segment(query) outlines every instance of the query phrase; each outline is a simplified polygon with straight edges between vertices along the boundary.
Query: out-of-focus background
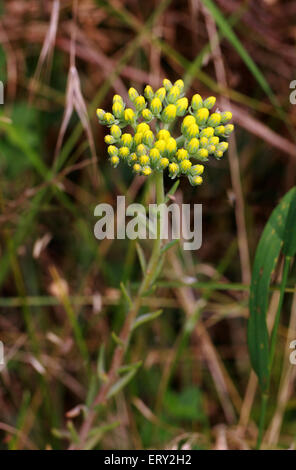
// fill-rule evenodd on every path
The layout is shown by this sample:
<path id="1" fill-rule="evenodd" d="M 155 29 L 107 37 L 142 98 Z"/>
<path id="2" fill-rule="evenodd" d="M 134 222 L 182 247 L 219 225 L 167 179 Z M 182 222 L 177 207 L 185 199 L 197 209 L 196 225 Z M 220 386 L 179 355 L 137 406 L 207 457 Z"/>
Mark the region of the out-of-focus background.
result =
<path id="1" fill-rule="evenodd" d="M 126 194 L 131 202 L 146 198 L 144 177 L 133 177 L 128 167 L 111 168 L 106 157 L 105 129 L 97 123 L 95 108 L 111 108 L 113 94 L 120 93 L 125 99 L 130 85 L 141 91 L 147 83 L 159 88 L 164 77 L 175 80 L 183 77 L 188 95 L 217 96 L 218 109 L 231 109 L 236 130 L 223 161 L 211 161 L 207 166 L 204 185 L 193 189 L 184 178 L 175 196 L 178 202 L 203 203 L 203 245 L 198 252 L 186 252 L 176 249 L 169 254 L 157 293 L 147 297 L 147 309 L 164 308 L 162 316 L 145 326 L 134 336 L 128 355 L 129 362 L 144 361 L 128 386 L 101 410 L 97 423 L 100 435 L 95 448 L 108 449 L 177 448 L 208 449 L 248 449 L 256 439 L 259 404 L 257 386 L 251 371 L 246 342 L 246 323 L 248 315 L 248 289 L 255 250 L 266 221 L 282 195 L 295 184 L 296 149 L 295 144 L 296 105 L 290 102 L 290 83 L 296 79 L 296 5 L 294 1 L 268 0 L 233 1 L 163 0 L 78 0 L 76 9 L 73 1 L 11 0 L 0 2 L 0 78 L 4 85 L 4 104 L 0 105 L 0 340 L 4 343 L 5 361 L 0 373 L 0 449 L 65 449 L 81 423 L 84 407 L 91 402 L 99 386 L 97 370 L 99 347 L 104 343 L 107 364 L 113 349 L 111 332 L 119 330 L 126 312 L 119 290 L 120 281 L 130 284 L 140 281 L 140 268 L 134 243 L 127 241 L 97 241 L 93 234 L 95 206 L 102 201 L 115 204 L 117 195 Z M 268 415 L 266 445 L 276 449 L 292 447 L 295 442 L 296 401 L 293 386 L 296 368 L 283 377 L 281 364 L 284 359 L 286 327 L 282 326 Z M 197 312 L 194 328 L 187 334 L 186 322 L 192 311 Z M 283 318 L 283 325 L 287 325 L 293 296 L 289 296 Z M 291 313 L 296 316 L 296 301 Z"/>

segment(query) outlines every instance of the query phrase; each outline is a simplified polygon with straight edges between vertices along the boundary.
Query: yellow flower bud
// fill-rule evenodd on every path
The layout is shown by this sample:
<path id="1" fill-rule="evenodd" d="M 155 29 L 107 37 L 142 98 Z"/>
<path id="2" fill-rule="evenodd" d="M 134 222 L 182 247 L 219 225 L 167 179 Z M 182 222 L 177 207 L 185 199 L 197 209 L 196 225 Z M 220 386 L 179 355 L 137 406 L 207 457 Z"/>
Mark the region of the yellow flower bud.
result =
<path id="1" fill-rule="evenodd" d="M 177 163 L 173 162 L 171 164 L 170 162 L 168 169 L 169 167 L 169 173 L 171 178 L 175 178 L 179 172 L 179 165 Z"/>
<path id="2" fill-rule="evenodd" d="M 172 104 L 169 104 L 169 105 L 165 107 L 162 113 L 162 119 L 165 123 L 169 123 L 173 121 L 175 119 L 176 115 L 176 106 Z"/>
<path id="3" fill-rule="evenodd" d="M 198 94 L 194 94 L 191 101 L 191 105 L 192 109 L 196 111 L 197 110 L 203 107 L 203 102 L 202 97 Z"/>
<path id="4" fill-rule="evenodd" d="M 225 130 L 224 133 L 227 137 L 228 136 L 232 133 L 234 129 L 234 125 L 232 124 L 228 124 L 225 126 Z"/>
<path id="5" fill-rule="evenodd" d="M 167 92 L 172 86 L 172 82 L 170 80 L 166 79 L 163 80 L 163 85 Z"/>
<path id="6" fill-rule="evenodd" d="M 216 148 L 214 145 L 208 145 L 207 149 L 209 154 L 213 154 L 215 152 Z"/>
<path id="7" fill-rule="evenodd" d="M 112 135 L 106 135 L 104 139 L 105 143 L 109 145 L 113 144 L 115 141 L 115 140 Z"/>
<path id="8" fill-rule="evenodd" d="M 111 156 L 118 155 L 118 149 L 117 147 L 113 145 L 109 145 L 107 149 L 109 155 Z"/>
<path id="9" fill-rule="evenodd" d="M 208 139 L 214 135 L 214 129 L 211 127 L 207 127 L 203 129 L 200 134 L 200 137 L 206 137 Z"/>
<path id="10" fill-rule="evenodd" d="M 143 166 L 148 165 L 150 162 L 149 156 L 147 155 L 141 155 L 139 158 L 139 163 Z"/>
<path id="11" fill-rule="evenodd" d="M 167 94 L 167 101 L 172 104 L 176 102 L 180 96 L 180 89 L 179 87 L 174 85 L 174 86 L 171 87 Z"/>
<path id="12" fill-rule="evenodd" d="M 150 108 L 151 112 L 155 115 L 159 115 L 162 109 L 162 103 L 160 99 L 158 98 L 153 98 L 150 104 Z"/>
<path id="13" fill-rule="evenodd" d="M 147 85 L 144 90 L 144 94 L 147 99 L 152 100 L 154 96 L 154 93 L 152 87 L 149 85 Z"/>
<path id="14" fill-rule="evenodd" d="M 114 116 L 110 113 L 106 112 L 108 113 L 105 113 L 104 117 L 104 121 L 107 125 L 111 125 L 113 124 L 115 120 Z"/>
<path id="15" fill-rule="evenodd" d="M 223 153 L 227 150 L 229 145 L 228 142 L 220 142 L 217 146 L 217 151 L 222 151 Z"/>
<path id="16" fill-rule="evenodd" d="M 142 169 L 140 164 L 136 163 L 133 165 L 133 171 L 136 173 L 140 173 Z"/>
<path id="17" fill-rule="evenodd" d="M 188 99 L 185 97 L 178 99 L 176 103 L 177 112 L 177 116 L 183 116 L 186 111 L 188 107 Z"/>
<path id="18" fill-rule="evenodd" d="M 199 134 L 199 128 L 197 124 L 193 124 L 184 130 L 184 135 L 189 139 L 191 139 L 197 137 Z"/>
<path id="19" fill-rule="evenodd" d="M 200 147 L 202 148 L 206 148 L 208 145 L 208 139 L 205 137 L 201 137 L 200 140 Z"/>
<path id="20" fill-rule="evenodd" d="M 122 141 L 123 146 L 130 148 L 131 147 L 133 143 L 133 139 L 132 135 L 128 133 L 124 133 L 121 138 L 121 143 Z"/>
<path id="21" fill-rule="evenodd" d="M 189 171 L 192 165 L 192 164 L 189 159 L 184 159 L 186 160 L 182 160 L 179 165 L 180 167 L 181 172 L 185 174 Z"/>
<path id="22" fill-rule="evenodd" d="M 210 110 L 211 109 L 212 109 L 216 102 L 216 98 L 213 96 L 208 97 L 205 101 L 204 99 L 203 106 L 206 108 Z"/>
<path id="23" fill-rule="evenodd" d="M 199 108 L 195 115 L 196 121 L 198 125 L 204 125 L 206 122 L 209 116 L 209 110 L 206 108 Z"/>
<path id="24" fill-rule="evenodd" d="M 216 146 L 219 142 L 219 137 L 215 136 L 214 136 L 210 138 L 209 138 L 208 142 L 210 145 L 214 145 Z"/>
<path id="25" fill-rule="evenodd" d="M 145 98 L 141 95 L 135 99 L 134 104 L 137 111 L 141 111 L 146 107 L 146 103 Z"/>
<path id="26" fill-rule="evenodd" d="M 169 165 L 169 161 L 168 158 L 164 157 L 160 159 L 159 163 L 159 167 L 160 169 L 164 169 Z"/>
<path id="27" fill-rule="evenodd" d="M 152 169 L 148 166 L 142 169 L 142 173 L 144 176 L 148 176 L 152 173 Z"/>
<path id="28" fill-rule="evenodd" d="M 161 129 L 158 133 L 157 135 L 157 139 L 159 140 L 163 140 L 167 141 L 171 136 L 169 131 L 165 129 Z"/>
<path id="29" fill-rule="evenodd" d="M 132 124 L 135 119 L 135 114 L 133 110 L 134 109 L 128 108 L 124 110 L 124 119 L 126 122 Z"/>
<path id="30" fill-rule="evenodd" d="M 144 120 L 149 122 L 150 121 L 152 120 L 153 116 L 153 115 L 149 109 L 144 109 L 142 112 L 142 116 Z"/>
<path id="31" fill-rule="evenodd" d="M 110 160 L 111 165 L 115 168 L 117 167 L 120 161 L 119 157 L 115 155 L 111 157 Z"/>
<path id="32" fill-rule="evenodd" d="M 103 109 L 99 108 L 97 108 L 96 113 L 99 120 L 102 121 L 104 119 L 105 111 Z"/>
<path id="33" fill-rule="evenodd" d="M 221 126 L 217 126 L 214 131 L 215 135 L 218 136 L 223 136 L 225 133 L 225 129 L 226 129 L 224 125 L 219 125 Z"/>
<path id="34" fill-rule="evenodd" d="M 120 118 L 123 114 L 124 110 L 124 106 L 119 102 L 115 102 L 112 107 L 112 111 L 116 118 Z"/>
<path id="35" fill-rule="evenodd" d="M 143 143 L 150 147 L 153 145 L 154 141 L 154 135 L 152 131 L 151 130 L 147 130 L 143 135 Z"/>
<path id="36" fill-rule="evenodd" d="M 128 157 L 130 152 L 129 148 L 125 146 L 124 146 L 119 149 L 119 156 L 124 159 Z"/>
<path id="37" fill-rule="evenodd" d="M 221 151 L 216 151 L 214 154 L 215 158 L 221 159 L 219 158 L 223 157 L 223 152 Z"/>
<path id="38" fill-rule="evenodd" d="M 181 127 L 182 134 L 189 126 L 190 126 L 197 123 L 196 122 L 195 117 L 191 115 L 187 115 L 183 120 Z"/>
<path id="39" fill-rule="evenodd" d="M 144 134 L 146 131 L 150 130 L 150 126 L 146 123 L 142 123 L 138 124 L 138 125 L 136 129 L 136 132 Z"/>
<path id="40" fill-rule="evenodd" d="M 160 158 L 160 154 L 159 150 L 155 147 L 154 147 L 150 150 L 149 154 L 151 162 L 154 163 L 158 162 Z"/>
<path id="41" fill-rule="evenodd" d="M 121 131 L 120 127 L 117 125 L 112 125 L 110 129 L 110 132 L 114 139 L 116 139 L 116 140 L 120 138 L 122 132 Z"/>
<path id="42" fill-rule="evenodd" d="M 137 155 L 140 156 L 145 155 L 146 153 L 146 149 L 145 145 L 141 144 L 137 146 L 136 151 Z"/>
<path id="43" fill-rule="evenodd" d="M 116 94 L 113 96 L 113 103 L 118 102 L 123 105 L 124 101 L 123 103 L 123 99 L 120 95 Z"/>
<path id="44" fill-rule="evenodd" d="M 155 142 L 154 146 L 159 150 L 160 154 L 163 154 L 165 151 L 166 144 L 164 140 L 159 140 Z"/>
<path id="45" fill-rule="evenodd" d="M 197 151 L 199 147 L 199 140 L 196 138 L 194 138 L 190 140 L 187 146 L 187 151 L 188 149 L 189 154 L 193 155 L 196 154 Z"/>
<path id="46" fill-rule="evenodd" d="M 168 156 L 171 156 L 175 154 L 177 150 L 177 143 L 175 139 L 171 137 L 167 139 L 166 143 L 166 147 L 165 149 Z"/>
<path id="47" fill-rule="evenodd" d="M 204 161 L 208 160 L 208 150 L 204 148 L 200 148 L 202 149 L 199 149 L 196 155 L 196 159 L 197 158 L 202 161 Z"/>
<path id="48" fill-rule="evenodd" d="M 186 149 L 182 148 L 181 148 L 177 151 L 176 156 L 178 161 L 182 161 L 183 160 L 188 159 L 189 155 L 188 156 L 188 151 Z"/>
<path id="49" fill-rule="evenodd" d="M 194 176 L 200 175 L 203 174 L 204 170 L 204 165 L 197 164 L 197 165 L 192 166 L 190 172 L 191 175 Z"/>
<path id="50" fill-rule="evenodd" d="M 220 124 L 221 120 L 221 114 L 219 113 L 212 113 L 209 118 L 207 124 L 209 126 L 216 127 Z"/>
<path id="51" fill-rule="evenodd" d="M 136 153 L 133 153 L 129 155 L 128 160 L 130 164 L 135 162 L 137 161 L 137 157 Z"/>
<path id="52" fill-rule="evenodd" d="M 231 120 L 232 118 L 232 113 L 228 111 L 221 113 L 221 123 L 224 124 Z"/>
<path id="53" fill-rule="evenodd" d="M 134 102 L 139 95 L 139 94 L 135 88 L 131 87 L 128 91 L 128 94 L 131 101 Z"/>
<path id="54" fill-rule="evenodd" d="M 184 83 L 182 79 L 178 79 L 174 84 L 174 86 L 177 86 L 180 90 L 181 94 L 183 92 L 184 88 Z"/>
<path id="55" fill-rule="evenodd" d="M 155 97 L 159 98 L 161 102 L 163 101 L 166 95 L 166 89 L 163 87 L 159 88 L 155 93 Z"/>
<path id="56" fill-rule="evenodd" d="M 193 186 L 201 185 L 203 181 L 203 178 L 200 176 L 196 176 L 189 178 L 189 180 Z"/>
<path id="57" fill-rule="evenodd" d="M 142 143 L 143 135 L 143 133 L 137 132 L 134 136 L 134 142 L 136 146 Z"/>

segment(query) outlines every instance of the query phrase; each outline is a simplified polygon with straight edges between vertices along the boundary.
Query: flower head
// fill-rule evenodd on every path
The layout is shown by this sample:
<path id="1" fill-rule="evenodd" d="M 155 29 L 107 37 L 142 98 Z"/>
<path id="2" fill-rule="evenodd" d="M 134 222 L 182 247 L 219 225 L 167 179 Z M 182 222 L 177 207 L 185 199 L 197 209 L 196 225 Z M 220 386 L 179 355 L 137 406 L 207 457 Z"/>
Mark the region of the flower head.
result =
<path id="1" fill-rule="evenodd" d="M 97 109 L 97 116 L 100 123 L 110 128 L 104 140 L 108 146 L 109 162 L 115 169 L 121 160 L 131 166 L 134 173 L 149 176 L 154 172 L 167 171 L 171 179 L 184 175 L 194 187 L 203 183 L 204 165 L 197 162 L 207 162 L 211 156 L 218 160 L 222 158 L 228 147 L 227 139 L 234 129 L 234 125 L 229 122 L 233 116 L 230 111 L 215 111 L 210 113 L 216 102 L 216 98 L 211 96 L 203 100 L 200 94 L 194 94 L 189 102 L 184 93 L 184 83 L 181 79 L 173 83 L 165 78 L 161 87 L 154 91 L 150 85 L 145 86 L 143 96 L 134 88 L 128 89 L 128 96 L 132 107 L 128 107 L 121 96 L 117 94 L 113 96 L 112 113 L 106 112 L 101 108 Z M 170 133 L 171 124 L 180 120 L 181 134 L 176 138 Z M 122 130 L 127 127 L 127 132 Z"/>

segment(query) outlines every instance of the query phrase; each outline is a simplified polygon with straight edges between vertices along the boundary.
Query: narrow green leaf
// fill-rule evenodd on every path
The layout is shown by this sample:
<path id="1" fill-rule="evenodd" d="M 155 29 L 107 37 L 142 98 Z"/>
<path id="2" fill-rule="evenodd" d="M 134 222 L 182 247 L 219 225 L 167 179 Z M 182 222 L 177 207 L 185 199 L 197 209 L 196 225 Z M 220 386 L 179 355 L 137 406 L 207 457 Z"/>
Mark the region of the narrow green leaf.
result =
<path id="1" fill-rule="evenodd" d="M 107 396 L 107 398 L 110 398 L 114 396 L 120 391 L 132 380 L 139 368 L 141 364 L 141 361 L 140 363 L 136 363 L 134 368 L 128 372 L 121 378 L 111 387 Z"/>
<path id="2" fill-rule="evenodd" d="M 284 239 L 283 252 L 286 256 L 293 257 L 296 253 L 296 188 L 293 188 L 291 192 L 292 194 L 286 224 L 284 235 Z"/>
<path id="3" fill-rule="evenodd" d="M 257 248 L 253 268 L 249 302 L 250 312 L 250 316 L 248 324 L 248 343 L 250 356 L 252 365 L 258 377 L 260 386 L 264 393 L 268 385 L 269 373 L 269 339 L 266 321 L 266 316 L 268 308 L 271 278 L 277 264 L 280 252 L 282 247 L 289 207 L 291 199 L 294 194 L 294 188 L 285 195 L 280 203 L 273 211 L 265 227 Z"/>
<path id="4" fill-rule="evenodd" d="M 134 330 L 141 325 L 155 319 L 161 315 L 163 311 L 161 309 L 154 312 L 149 312 L 151 313 L 144 314 L 136 318 L 132 326 L 132 330 Z"/>
<path id="5" fill-rule="evenodd" d="M 122 347 L 124 346 L 124 343 L 115 332 L 112 332 L 111 337 L 112 335 L 112 338 L 116 344 Z"/>
<path id="6" fill-rule="evenodd" d="M 173 240 L 172 240 L 163 246 L 160 253 L 161 255 L 165 253 L 167 251 L 174 246 L 179 243 L 180 240 L 179 239 L 175 239 Z"/>
<path id="7" fill-rule="evenodd" d="M 125 299 L 130 306 L 132 305 L 132 300 L 123 282 L 120 283 L 120 288 L 122 292 Z"/>
<path id="8" fill-rule="evenodd" d="M 173 196 L 175 193 L 180 183 L 180 182 L 179 178 L 173 185 L 166 195 L 165 198 L 165 203 L 166 203 L 170 200 L 170 196 Z"/>

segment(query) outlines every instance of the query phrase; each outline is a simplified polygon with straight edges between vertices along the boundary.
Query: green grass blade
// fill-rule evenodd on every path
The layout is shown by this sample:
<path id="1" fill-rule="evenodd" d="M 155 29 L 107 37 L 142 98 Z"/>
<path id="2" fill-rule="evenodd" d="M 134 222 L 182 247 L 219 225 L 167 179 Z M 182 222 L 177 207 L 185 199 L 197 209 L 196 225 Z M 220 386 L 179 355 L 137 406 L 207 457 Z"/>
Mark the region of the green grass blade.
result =
<path id="1" fill-rule="evenodd" d="M 284 235 L 284 239 L 283 252 L 286 256 L 291 257 L 295 256 L 296 252 L 296 187 L 291 190 L 292 195 L 287 218 L 285 230 Z"/>
<path id="2" fill-rule="evenodd" d="M 250 316 L 248 324 L 248 343 L 250 356 L 252 365 L 258 377 L 261 390 L 265 391 L 268 385 L 269 373 L 269 339 L 266 321 L 266 316 L 268 308 L 269 292 L 272 275 L 277 264 L 283 241 L 290 203 L 295 193 L 295 187 L 285 195 L 280 203 L 272 213 L 265 227 L 257 248 L 253 268 L 249 302 L 250 312 Z"/>

